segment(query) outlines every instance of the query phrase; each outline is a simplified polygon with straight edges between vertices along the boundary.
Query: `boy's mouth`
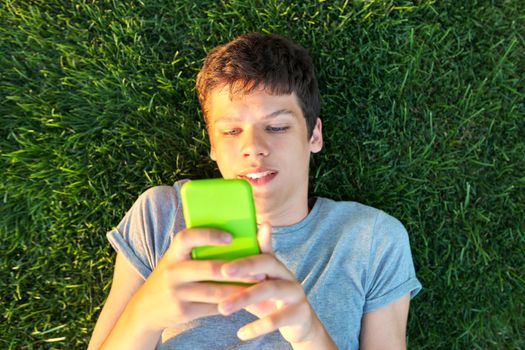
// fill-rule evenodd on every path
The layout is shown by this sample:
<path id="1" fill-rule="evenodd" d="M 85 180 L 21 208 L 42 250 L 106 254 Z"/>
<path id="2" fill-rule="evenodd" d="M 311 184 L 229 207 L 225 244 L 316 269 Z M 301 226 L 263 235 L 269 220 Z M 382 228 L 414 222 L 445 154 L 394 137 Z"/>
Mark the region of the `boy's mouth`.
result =
<path id="1" fill-rule="evenodd" d="M 269 182 L 277 175 L 277 171 L 268 170 L 266 171 L 258 171 L 248 172 L 244 174 L 239 176 L 239 177 L 244 179 L 248 181 L 253 185 L 263 185 Z"/>

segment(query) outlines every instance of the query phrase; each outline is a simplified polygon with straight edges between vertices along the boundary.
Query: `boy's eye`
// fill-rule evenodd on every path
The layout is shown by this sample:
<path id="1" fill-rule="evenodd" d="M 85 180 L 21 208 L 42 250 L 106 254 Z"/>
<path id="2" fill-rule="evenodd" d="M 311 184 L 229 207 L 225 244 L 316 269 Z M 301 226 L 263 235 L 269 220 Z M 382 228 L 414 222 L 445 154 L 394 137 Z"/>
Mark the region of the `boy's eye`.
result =
<path id="1" fill-rule="evenodd" d="M 240 133 L 240 129 L 225 129 L 227 130 L 223 130 L 221 133 L 226 136 L 235 136 L 239 134 Z"/>
<path id="2" fill-rule="evenodd" d="M 284 132 L 290 128 L 287 126 L 268 126 L 267 129 L 267 131 L 269 131 L 273 133 L 279 133 Z"/>

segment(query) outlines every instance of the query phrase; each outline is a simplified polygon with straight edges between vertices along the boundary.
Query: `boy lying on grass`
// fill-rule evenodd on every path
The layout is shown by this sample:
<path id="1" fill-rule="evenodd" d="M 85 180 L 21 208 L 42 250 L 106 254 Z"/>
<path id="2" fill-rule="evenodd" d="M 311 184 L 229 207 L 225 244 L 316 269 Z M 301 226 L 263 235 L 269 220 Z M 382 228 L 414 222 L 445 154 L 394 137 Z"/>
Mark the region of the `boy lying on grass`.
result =
<path id="1" fill-rule="evenodd" d="M 322 150 L 323 142 L 319 92 L 312 62 L 306 50 L 282 36 L 249 33 L 210 51 L 197 78 L 197 91 L 209 133 L 211 158 L 216 162 L 223 178 L 245 178 L 252 186 L 258 224 L 258 238 L 261 254 L 228 262 L 191 260 L 190 253 L 194 246 L 228 244 L 231 235 L 214 229 L 186 229 L 183 219 L 179 191 L 183 182 L 151 188 L 141 195 L 116 228 L 108 233 L 108 238 L 117 253 L 112 287 L 91 338 L 89 349 L 337 349 L 403 349 L 410 298 L 420 290 L 421 286 L 415 275 L 407 233 L 400 221 L 379 210 L 354 202 L 338 202 L 322 197 L 308 198 L 309 156 Z M 254 282 L 250 285 L 218 284 L 209 280 Z"/>

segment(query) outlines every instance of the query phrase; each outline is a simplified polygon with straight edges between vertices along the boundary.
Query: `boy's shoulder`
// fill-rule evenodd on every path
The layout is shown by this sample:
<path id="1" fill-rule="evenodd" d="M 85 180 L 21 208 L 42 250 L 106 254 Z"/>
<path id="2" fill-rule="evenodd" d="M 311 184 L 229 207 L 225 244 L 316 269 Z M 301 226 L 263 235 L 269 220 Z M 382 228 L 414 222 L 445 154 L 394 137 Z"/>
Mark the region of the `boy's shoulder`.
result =
<path id="1" fill-rule="evenodd" d="M 375 220 L 379 216 L 385 215 L 394 219 L 394 218 L 380 209 L 355 201 L 341 201 L 323 197 L 318 197 L 315 204 L 319 204 L 319 210 L 325 214 L 330 214 L 330 216 L 339 216 L 361 221 Z"/>
<path id="2" fill-rule="evenodd" d="M 173 200 L 177 201 L 180 194 L 180 189 L 183 184 L 190 180 L 186 179 L 181 180 L 177 181 L 172 185 L 157 185 L 149 188 L 140 194 L 138 200 L 143 201 L 152 201 L 154 202 L 159 201 L 164 202 L 169 199 L 168 203 Z"/>
<path id="3" fill-rule="evenodd" d="M 370 229 L 371 233 L 378 232 L 395 232 L 406 233 L 406 229 L 398 219 L 382 210 L 368 205 L 353 201 L 339 201 L 323 197 L 318 197 L 316 203 L 319 208 L 319 213 L 315 216 L 325 224 L 348 226 L 355 226 Z"/>

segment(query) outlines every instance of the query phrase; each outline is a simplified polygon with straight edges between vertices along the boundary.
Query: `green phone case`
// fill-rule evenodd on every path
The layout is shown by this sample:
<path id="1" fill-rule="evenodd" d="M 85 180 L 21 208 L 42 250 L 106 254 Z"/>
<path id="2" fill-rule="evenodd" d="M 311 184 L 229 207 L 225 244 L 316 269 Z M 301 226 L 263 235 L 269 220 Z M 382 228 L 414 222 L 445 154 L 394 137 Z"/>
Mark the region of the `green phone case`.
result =
<path id="1" fill-rule="evenodd" d="M 256 233 L 257 232 L 255 208 L 252 195 L 251 186 L 246 180 L 238 179 L 206 179 L 188 181 L 181 187 L 181 194 L 184 217 L 188 228 L 208 227 L 221 229 L 232 234 L 233 238 L 230 244 L 223 246 L 204 246 L 192 248 L 192 258 L 200 260 L 231 260 L 246 256 L 258 254 L 259 250 Z"/>

